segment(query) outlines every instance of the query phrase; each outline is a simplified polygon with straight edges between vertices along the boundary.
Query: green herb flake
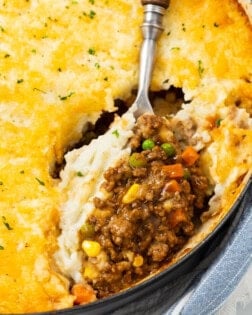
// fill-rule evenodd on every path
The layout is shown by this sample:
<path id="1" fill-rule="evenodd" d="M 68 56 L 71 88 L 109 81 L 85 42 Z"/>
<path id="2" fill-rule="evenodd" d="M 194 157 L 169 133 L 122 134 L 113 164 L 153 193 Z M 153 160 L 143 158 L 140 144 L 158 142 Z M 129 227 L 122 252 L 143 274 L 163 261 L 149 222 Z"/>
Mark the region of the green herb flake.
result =
<path id="1" fill-rule="evenodd" d="M 88 16 L 92 19 L 95 17 L 96 13 L 95 11 L 91 10 L 90 11 Z"/>
<path id="2" fill-rule="evenodd" d="M 9 54 L 5 54 L 4 57 L 5 58 L 9 58 L 11 56 Z"/>
<path id="3" fill-rule="evenodd" d="M 0 250 L 4 250 L 4 248 L 1 244 L 0 246 Z"/>
<path id="4" fill-rule="evenodd" d="M 205 69 L 203 68 L 202 61 L 200 60 L 198 60 L 198 72 L 201 77 Z"/>
<path id="5" fill-rule="evenodd" d="M 42 93 L 45 94 L 48 92 L 42 90 L 38 88 L 33 88 L 33 91 L 37 91 Z"/>
<path id="6" fill-rule="evenodd" d="M 36 177 L 37 178 L 35 178 L 38 183 L 43 186 L 45 186 L 45 183 L 43 181 Z"/>
<path id="7" fill-rule="evenodd" d="M 72 4 L 78 4 L 78 1 L 72 1 Z"/>
<path id="8" fill-rule="evenodd" d="M 172 47 L 171 50 L 178 50 L 176 51 L 180 50 L 180 47 Z"/>
<path id="9" fill-rule="evenodd" d="M 119 134 L 118 130 L 114 130 L 112 133 L 116 138 L 119 138 Z"/>
<path id="10" fill-rule="evenodd" d="M 0 180 L 0 185 L 4 185 L 5 184 L 1 181 Z"/>
<path id="11" fill-rule="evenodd" d="M 8 230 L 13 230 L 13 229 L 7 221 L 5 216 L 2 216 L 2 221 L 5 226 Z"/>
<path id="12" fill-rule="evenodd" d="M 31 52 L 35 54 L 36 54 L 36 49 L 32 49 Z"/>
<path id="13" fill-rule="evenodd" d="M 96 53 L 94 48 L 89 48 L 88 50 L 88 54 L 92 55 L 96 55 L 94 54 Z"/>
<path id="14" fill-rule="evenodd" d="M 169 36 L 170 36 L 171 32 L 172 31 L 168 31 L 166 35 Z"/>
<path id="15" fill-rule="evenodd" d="M 94 4 L 95 2 L 95 0 L 89 0 L 89 3 Z"/>
<path id="16" fill-rule="evenodd" d="M 183 22 L 182 24 L 182 29 L 185 33 L 186 29 L 185 24 Z"/>
<path id="17" fill-rule="evenodd" d="M 105 76 L 104 81 L 108 81 L 108 77 L 106 77 Z"/>
<path id="18" fill-rule="evenodd" d="M 169 82 L 169 79 L 167 79 L 162 82 L 164 84 L 165 84 Z"/>
<path id="19" fill-rule="evenodd" d="M 0 25 L 0 30 L 3 32 L 5 32 L 5 29 L 1 26 Z"/>
<path id="20" fill-rule="evenodd" d="M 84 176 L 82 172 L 81 171 L 77 171 L 79 172 L 76 172 L 76 175 L 79 177 L 83 177 Z"/>
<path id="21" fill-rule="evenodd" d="M 75 94 L 74 92 L 70 92 L 69 94 L 64 96 L 59 96 L 61 95 L 58 96 L 61 101 L 64 101 L 71 97 L 71 96 Z"/>
<path id="22" fill-rule="evenodd" d="M 24 174 L 25 172 L 26 171 L 22 170 L 21 169 L 20 174 Z"/>
<path id="23" fill-rule="evenodd" d="M 95 63 L 95 66 L 98 70 L 100 68 L 100 64 L 99 63 Z"/>
<path id="24" fill-rule="evenodd" d="M 20 84 L 24 82 L 24 80 L 22 79 L 18 79 L 17 82 L 17 84 Z"/>
<path id="25" fill-rule="evenodd" d="M 214 24 L 214 27 L 219 27 L 219 25 L 216 21 Z"/>
<path id="26" fill-rule="evenodd" d="M 221 123 L 223 119 L 220 118 L 215 121 L 215 125 L 216 127 L 220 127 Z"/>

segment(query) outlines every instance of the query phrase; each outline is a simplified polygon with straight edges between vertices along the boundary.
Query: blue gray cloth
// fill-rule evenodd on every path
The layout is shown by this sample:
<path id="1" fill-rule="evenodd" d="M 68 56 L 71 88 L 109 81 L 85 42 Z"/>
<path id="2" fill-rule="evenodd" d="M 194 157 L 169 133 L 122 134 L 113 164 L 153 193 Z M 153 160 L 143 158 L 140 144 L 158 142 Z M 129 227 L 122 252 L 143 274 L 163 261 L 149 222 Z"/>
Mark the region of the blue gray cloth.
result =
<path id="1" fill-rule="evenodd" d="M 178 315 L 209 315 L 213 314 L 218 310 L 235 288 L 246 271 L 251 261 L 252 255 L 252 185 L 250 184 L 246 194 L 231 220 L 218 234 L 210 245 L 198 264 L 187 273 L 166 284 L 149 295 L 125 306 L 112 313 L 114 315 L 127 315 L 131 314 L 138 315 Z"/>

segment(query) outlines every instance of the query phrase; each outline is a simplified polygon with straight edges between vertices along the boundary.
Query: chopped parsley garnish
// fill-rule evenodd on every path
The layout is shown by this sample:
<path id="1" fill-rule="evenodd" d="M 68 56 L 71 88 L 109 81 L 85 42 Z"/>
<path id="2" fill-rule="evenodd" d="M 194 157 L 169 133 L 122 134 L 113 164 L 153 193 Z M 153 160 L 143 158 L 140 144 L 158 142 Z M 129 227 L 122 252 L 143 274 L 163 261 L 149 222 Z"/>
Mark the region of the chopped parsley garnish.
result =
<path id="1" fill-rule="evenodd" d="M 56 70 L 59 72 L 62 72 L 62 69 L 60 67 Z"/>
<path id="2" fill-rule="evenodd" d="M 25 81 L 22 79 L 18 79 L 17 82 L 17 84 L 23 83 Z"/>
<path id="3" fill-rule="evenodd" d="M 80 171 L 79 171 L 75 174 L 79 177 L 83 177 L 84 176 L 82 172 Z"/>
<path id="4" fill-rule="evenodd" d="M 183 22 L 182 24 L 182 29 L 185 33 L 186 29 L 185 24 Z"/>
<path id="5" fill-rule="evenodd" d="M 118 130 L 114 130 L 112 133 L 114 136 L 115 134 L 115 137 L 119 138 L 119 134 Z"/>
<path id="6" fill-rule="evenodd" d="M 4 184 L 1 180 L 0 183 L 0 185 L 3 185 Z"/>
<path id="7" fill-rule="evenodd" d="M 89 16 L 92 20 L 94 18 L 96 14 L 96 12 L 92 10 L 91 11 L 90 9 Z"/>
<path id="8" fill-rule="evenodd" d="M 5 54 L 4 57 L 5 58 L 9 58 L 11 56 L 9 54 Z"/>
<path id="9" fill-rule="evenodd" d="M 216 120 L 215 123 L 216 127 L 220 127 L 221 123 L 222 120 L 224 120 L 220 118 Z"/>
<path id="10" fill-rule="evenodd" d="M 2 219 L 3 223 L 8 230 L 13 230 L 13 229 L 7 221 L 5 216 L 2 216 Z"/>
<path id="11" fill-rule="evenodd" d="M 89 3 L 94 4 L 95 2 L 95 0 L 89 0 Z"/>
<path id="12" fill-rule="evenodd" d="M 83 12 L 83 15 L 89 17 L 91 19 L 93 19 L 95 17 L 96 13 L 95 11 L 91 10 L 90 9 L 89 13 Z"/>
<path id="13" fill-rule="evenodd" d="M 46 94 L 46 91 L 44 91 L 38 88 L 33 88 L 33 91 L 38 91 L 44 94 Z"/>
<path id="14" fill-rule="evenodd" d="M 72 92 L 68 93 L 70 94 L 63 96 L 58 95 L 60 96 L 58 96 L 60 100 L 64 101 L 71 97 L 71 96 L 76 93 Z"/>
<path id="15" fill-rule="evenodd" d="M 22 170 L 21 169 L 20 174 L 24 174 L 25 172 L 26 171 Z"/>
<path id="16" fill-rule="evenodd" d="M 202 63 L 202 61 L 200 60 L 198 60 L 198 72 L 200 76 L 203 74 L 204 70 Z"/>
<path id="17" fill-rule="evenodd" d="M 162 82 L 164 84 L 165 84 L 169 82 L 169 79 L 167 79 Z"/>
<path id="18" fill-rule="evenodd" d="M 180 50 L 180 47 L 172 47 L 171 50 Z"/>
<path id="19" fill-rule="evenodd" d="M 4 250 L 4 248 L 1 244 L 0 246 L 0 250 Z"/>
<path id="20" fill-rule="evenodd" d="M 36 53 L 36 49 L 32 49 L 31 51 L 32 53 Z"/>
<path id="21" fill-rule="evenodd" d="M 104 81 L 108 81 L 108 77 L 106 77 L 105 76 Z"/>
<path id="22" fill-rule="evenodd" d="M 45 183 L 43 181 L 36 177 L 37 178 L 35 178 L 40 185 L 45 186 Z"/>
<path id="23" fill-rule="evenodd" d="M 166 35 L 169 36 L 171 33 L 171 31 L 168 31 Z"/>
<path id="24" fill-rule="evenodd" d="M 96 53 L 94 48 L 90 48 L 89 47 L 88 52 L 90 55 L 95 55 L 95 53 Z"/>
<path id="25" fill-rule="evenodd" d="M 5 29 L 1 26 L 0 25 L 0 30 L 3 32 L 5 32 Z"/>
<path id="26" fill-rule="evenodd" d="M 95 66 L 98 70 L 100 68 L 100 64 L 99 63 L 95 63 Z"/>

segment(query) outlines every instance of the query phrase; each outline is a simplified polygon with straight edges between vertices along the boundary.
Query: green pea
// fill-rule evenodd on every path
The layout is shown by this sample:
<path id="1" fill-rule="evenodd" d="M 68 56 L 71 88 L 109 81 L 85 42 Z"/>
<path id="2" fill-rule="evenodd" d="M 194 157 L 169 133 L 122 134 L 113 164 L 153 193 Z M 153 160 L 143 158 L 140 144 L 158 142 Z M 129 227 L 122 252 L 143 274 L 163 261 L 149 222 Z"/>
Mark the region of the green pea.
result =
<path id="1" fill-rule="evenodd" d="M 133 153 L 129 158 L 129 165 L 134 168 L 142 167 L 146 166 L 147 162 L 145 158 L 139 153 Z"/>
<path id="2" fill-rule="evenodd" d="M 151 139 L 147 139 L 143 141 L 142 144 L 142 149 L 145 150 L 150 150 L 155 146 L 155 142 Z"/>
<path id="3" fill-rule="evenodd" d="M 84 223 L 80 230 L 84 237 L 85 238 L 89 238 L 93 237 L 94 233 L 95 233 L 94 226 L 86 222 L 87 223 Z"/>
<path id="4" fill-rule="evenodd" d="M 184 177 L 183 175 L 184 179 L 189 180 L 191 175 L 190 171 L 188 170 L 190 169 L 185 168 L 184 171 Z"/>
<path id="5" fill-rule="evenodd" d="M 161 147 L 165 152 L 168 157 L 172 157 L 175 156 L 176 152 L 176 151 L 173 145 L 169 143 L 163 143 L 161 146 Z"/>

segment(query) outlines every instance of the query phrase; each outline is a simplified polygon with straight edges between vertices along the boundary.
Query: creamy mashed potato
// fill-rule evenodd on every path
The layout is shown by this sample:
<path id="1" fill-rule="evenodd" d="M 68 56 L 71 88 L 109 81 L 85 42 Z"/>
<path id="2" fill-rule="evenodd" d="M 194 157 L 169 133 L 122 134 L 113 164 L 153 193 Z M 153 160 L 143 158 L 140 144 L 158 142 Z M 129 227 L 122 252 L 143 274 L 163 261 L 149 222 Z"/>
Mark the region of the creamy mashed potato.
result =
<path id="1" fill-rule="evenodd" d="M 49 175 L 55 161 L 60 163 L 66 150 L 79 140 L 87 122 L 95 122 L 103 109 L 112 111 L 114 107 L 113 100 L 117 98 L 127 99 L 137 85 L 138 53 L 141 42 L 140 26 L 143 16 L 140 1 L 82 0 L 73 1 L 67 0 L 33 0 L 27 1 L 9 0 L 0 2 L 0 129 L 2 136 L 0 148 L 0 185 L 1 189 L 0 230 L 0 313 L 32 312 L 62 308 L 73 305 L 73 298 L 69 293 L 69 283 L 62 273 L 76 279 L 80 277 L 79 269 L 71 265 L 76 257 L 62 256 L 58 250 L 57 257 L 62 272 L 55 266 L 52 257 L 57 248 L 58 222 L 61 215 L 61 226 L 65 229 L 59 239 L 59 249 L 74 251 L 76 247 L 76 229 L 72 233 L 67 231 L 65 211 L 73 199 L 77 202 L 73 206 L 74 213 L 70 220 L 79 228 L 78 219 L 82 214 L 81 200 L 84 196 L 73 196 L 75 185 L 82 185 L 82 177 L 73 177 L 74 166 L 70 153 L 65 175 L 61 185 Z M 183 88 L 185 99 L 193 102 L 184 105 L 184 116 L 195 114 L 198 121 L 198 139 L 202 147 L 207 145 L 206 160 L 212 162 L 211 177 L 224 188 L 226 179 L 219 174 L 224 167 L 226 175 L 232 163 L 244 161 L 237 151 L 237 140 L 227 136 L 226 126 L 233 132 L 233 120 L 228 116 L 234 105 L 247 109 L 235 112 L 235 117 L 247 116 L 252 110 L 251 84 L 252 66 L 252 33 L 248 18 L 235 0 L 179 1 L 172 0 L 164 21 L 164 31 L 158 44 L 156 64 L 151 88 L 155 90 L 166 89 L 172 85 Z M 251 167 L 250 148 L 251 127 L 249 120 L 245 128 L 243 124 L 235 123 L 235 132 L 247 161 L 242 172 Z M 225 118 L 218 131 L 209 131 L 209 116 L 217 114 Z M 226 151 L 222 148 L 222 141 L 232 152 L 230 164 L 224 164 Z M 72 244 L 66 242 L 67 234 L 74 237 Z M 124 132 L 129 136 L 130 130 Z"/>
<path id="2" fill-rule="evenodd" d="M 121 117 L 116 119 L 107 133 L 92 141 L 90 145 L 81 148 L 70 152 L 66 155 L 66 166 L 61 175 L 62 181 L 59 186 L 59 193 L 63 196 L 64 202 L 61 206 L 61 222 L 60 227 L 62 232 L 59 238 L 59 246 L 60 250 L 56 253 L 55 258 L 60 270 L 67 276 L 71 278 L 76 282 L 83 282 L 81 271 L 82 265 L 83 253 L 79 246 L 79 233 L 81 228 L 95 208 L 93 201 L 93 197 L 105 197 L 105 192 L 99 188 L 104 179 L 103 176 L 105 170 L 116 163 L 122 157 L 130 154 L 130 148 L 126 146 L 128 141 L 133 134 L 132 129 L 135 123 L 132 109 Z"/>

